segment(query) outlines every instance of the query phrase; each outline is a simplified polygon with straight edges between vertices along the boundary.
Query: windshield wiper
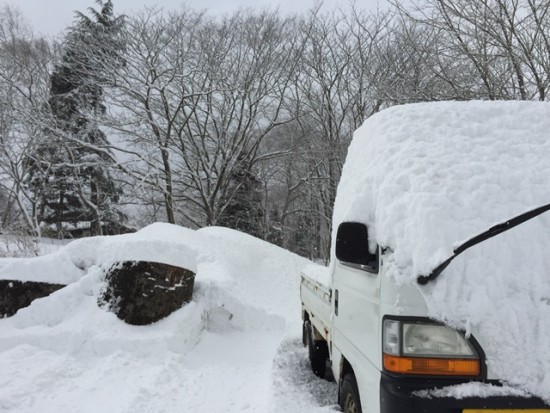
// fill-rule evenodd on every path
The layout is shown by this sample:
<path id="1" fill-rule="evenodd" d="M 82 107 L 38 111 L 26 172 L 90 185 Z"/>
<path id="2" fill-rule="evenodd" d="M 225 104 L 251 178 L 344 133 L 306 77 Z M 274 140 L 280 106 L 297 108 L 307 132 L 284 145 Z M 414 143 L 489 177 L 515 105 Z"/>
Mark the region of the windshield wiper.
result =
<path id="1" fill-rule="evenodd" d="M 453 251 L 453 255 L 439 265 L 428 275 L 421 275 L 417 277 L 417 282 L 422 285 L 424 285 L 431 281 L 435 280 L 454 259 L 460 254 L 471 247 L 517 226 L 540 215 L 545 212 L 550 210 L 550 204 L 547 204 L 524 213 L 511 219 L 496 225 L 484 232 L 470 239 L 457 247 Z"/>

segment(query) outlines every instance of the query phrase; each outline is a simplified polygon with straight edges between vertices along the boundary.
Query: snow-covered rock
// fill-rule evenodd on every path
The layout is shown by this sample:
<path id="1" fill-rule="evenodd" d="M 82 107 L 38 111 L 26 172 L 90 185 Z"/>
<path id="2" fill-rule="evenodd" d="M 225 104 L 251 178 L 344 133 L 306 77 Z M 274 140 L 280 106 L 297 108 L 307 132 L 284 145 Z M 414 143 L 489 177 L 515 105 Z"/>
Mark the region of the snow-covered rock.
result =
<path id="1" fill-rule="evenodd" d="M 178 310 L 192 299 L 194 285 L 195 273 L 187 269 L 162 263 L 145 261 L 124 261 L 114 265 L 107 270 L 105 278 L 106 284 L 98 301 L 99 305 L 108 309 L 116 314 L 118 318 L 131 325 L 146 325 L 154 323 Z"/>

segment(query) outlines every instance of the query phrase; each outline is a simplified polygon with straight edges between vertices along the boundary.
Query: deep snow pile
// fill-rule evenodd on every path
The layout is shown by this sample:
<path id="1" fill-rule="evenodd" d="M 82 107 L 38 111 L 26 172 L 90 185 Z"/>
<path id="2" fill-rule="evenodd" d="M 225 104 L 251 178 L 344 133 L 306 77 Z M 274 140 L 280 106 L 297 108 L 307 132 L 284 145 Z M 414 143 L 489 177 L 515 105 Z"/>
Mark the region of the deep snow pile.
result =
<path id="1" fill-rule="evenodd" d="M 18 312 L 14 317 L 0 320 L 0 411 L 21 412 L 98 412 L 163 412 L 186 411 L 241 412 L 279 412 L 294 404 L 289 398 L 299 393 L 281 392 L 281 388 L 303 388 L 301 411 L 331 412 L 330 402 L 320 396 L 328 385 L 334 398 L 337 393 L 333 385 L 316 380 L 311 372 L 302 372 L 306 353 L 296 338 L 300 333 L 299 274 L 301 269 L 310 262 L 275 246 L 238 232 L 222 228 L 211 228 L 195 231 L 166 224 L 154 224 L 134 234 L 111 237 L 97 237 L 75 241 L 54 254 L 33 259 L 4 260 L 0 269 L 2 278 L 72 283 L 66 287 Z M 122 259 L 149 259 L 186 267 L 197 271 L 194 300 L 170 316 L 150 326 L 129 326 L 97 305 L 97 298 L 104 285 L 105 270 L 113 262 Z M 298 360 L 290 365 L 287 360 Z"/>
<path id="2" fill-rule="evenodd" d="M 408 105 L 391 108 L 371 117 L 354 135 L 338 190 L 334 214 L 335 228 L 344 220 L 367 223 L 372 241 L 393 251 L 385 265 L 393 265 L 398 283 L 415 283 L 417 275 L 425 275 L 451 255 L 455 246 L 494 225 L 536 207 L 550 203 L 550 104 L 533 102 L 446 102 Z M 474 247 L 455 260 L 435 282 L 420 288 L 425 297 L 431 316 L 468 331 L 482 332 L 491 373 L 550 401 L 550 253 L 550 211 L 529 222 Z"/>

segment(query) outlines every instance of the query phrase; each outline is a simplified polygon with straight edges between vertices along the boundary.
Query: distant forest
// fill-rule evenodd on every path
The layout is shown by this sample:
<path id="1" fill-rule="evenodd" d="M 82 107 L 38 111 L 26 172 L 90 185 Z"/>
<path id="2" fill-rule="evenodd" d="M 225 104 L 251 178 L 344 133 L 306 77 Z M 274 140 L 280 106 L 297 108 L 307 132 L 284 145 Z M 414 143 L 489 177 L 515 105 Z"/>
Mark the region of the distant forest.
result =
<path id="1" fill-rule="evenodd" d="M 385 12 L 369 13 L 356 4 L 345 10 L 323 11 L 317 9 L 291 16 L 274 11 L 241 11 L 219 18 L 187 8 L 175 11 L 147 8 L 129 16 L 116 15 L 116 2 L 99 0 L 94 8 L 75 13 L 73 24 L 56 41 L 37 36 L 16 7 L 0 9 L 0 232 L 60 238 L 121 233 L 159 220 L 193 228 L 216 225 L 238 229 L 312 259 L 326 261 L 329 255 L 332 209 L 340 174 L 353 131 L 372 115 L 389 106 L 415 102 L 447 100 L 548 100 L 550 81 L 550 0 L 419 0 L 413 3 L 394 1 Z"/>

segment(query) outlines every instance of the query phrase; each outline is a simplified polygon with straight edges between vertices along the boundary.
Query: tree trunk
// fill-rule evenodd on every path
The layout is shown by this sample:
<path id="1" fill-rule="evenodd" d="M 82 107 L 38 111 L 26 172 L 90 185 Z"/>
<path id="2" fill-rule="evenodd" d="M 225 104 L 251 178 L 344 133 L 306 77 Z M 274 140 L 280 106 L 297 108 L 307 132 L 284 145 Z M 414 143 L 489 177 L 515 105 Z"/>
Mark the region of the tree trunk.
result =
<path id="1" fill-rule="evenodd" d="M 171 168 L 168 154 L 165 148 L 162 152 L 162 157 L 164 170 L 165 184 L 165 190 L 164 195 L 166 211 L 167 221 L 168 223 L 175 224 L 175 220 L 173 204 L 173 188 L 171 172 Z"/>
<path id="2" fill-rule="evenodd" d="M 93 206 L 91 208 L 92 219 L 90 223 L 90 232 L 92 236 L 96 236 L 103 235 L 101 221 L 98 211 L 99 207 L 99 196 L 96 182 L 95 181 L 95 174 L 92 174 L 90 185 L 91 195 L 91 202 Z"/>
<path id="3" fill-rule="evenodd" d="M 57 238 L 59 239 L 64 239 L 62 226 L 63 220 L 64 198 L 64 191 L 60 191 L 60 197 L 59 204 L 57 212 Z"/>

